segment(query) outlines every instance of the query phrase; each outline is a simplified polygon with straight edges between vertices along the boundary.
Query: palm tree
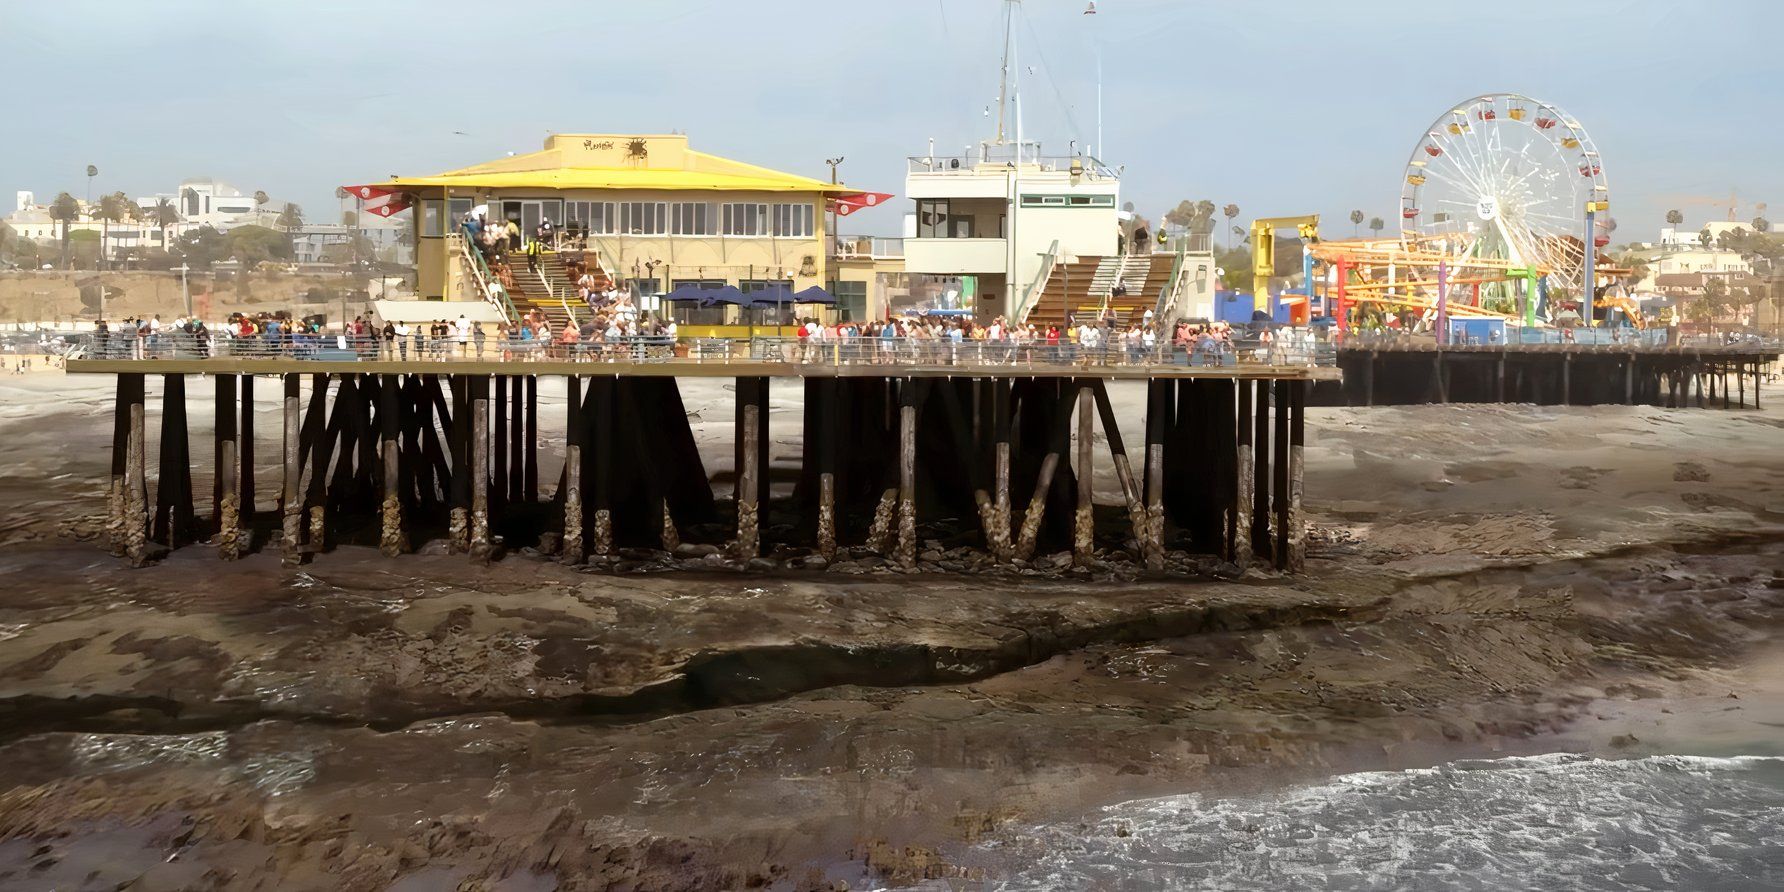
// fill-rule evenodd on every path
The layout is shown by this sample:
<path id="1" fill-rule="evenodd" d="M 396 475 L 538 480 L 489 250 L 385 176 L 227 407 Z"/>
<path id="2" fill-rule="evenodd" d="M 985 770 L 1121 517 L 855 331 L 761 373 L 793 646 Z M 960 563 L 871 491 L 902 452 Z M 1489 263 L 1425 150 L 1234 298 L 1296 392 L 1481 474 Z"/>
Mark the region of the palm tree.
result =
<path id="1" fill-rule="evenodd" d="M 107 264 L 107 249 L 109 238 L 109 227 L 112 222 L 120 222 L 128 217 L 132 206 L 127 197 L 121 191 L 102 195 L 96 208 L 91 210 L 91 214 L 102 221 L 102 234 L 100 243 L 99 266 L 104 269 Z"/>
<path id="2" fill-rule="evenodd" d="M 300 206 L 288 202 L 283 207 L 277 219 L 277 226 L 282 229 L 289 235 L 294 234 L 297 229 L 303 226 L 302 210 Z"/>
<path id="3" fill-rule="evenodd" d="M 170 225 L 179 222 L 180 216 L 175 206 L 167 198 L 160 198 L 152 209 L 145 209 L 144 219 L 151 221 L 160 229 L 162 246 L 164 250 L 168 250 L 172 247 L 167 235 L 167 229 Z"/>
<path id="4" fill-rule="evenodd" d="M 1665 221 L 1675 229 L 1675 242 L 1676 240 L 1676 229 L 1683 223 L 1684 219 L 1682 212 L 1676 209 L 1666 211 Z"/>
<path id="5" fill-rule="evenodd" d="M 78 202 L 68 192 L 60 192 L 48 209 L 51 219 L 61 224 L 60 246 L 61 264 L 64 269 L 68 268 L 69 225 L 80 217 L 80 208 Z"/>
<path id="6" fill-rule="evenodd" d="M 1359 210 L 1354 210 L 1349 214 L 1349 218 L 1353 225 L 1353 238 L 1360 234 L 1358 229 L 1365 220 L 1365 215 L 1363 211 Z"/>
<path id="7" fill-rule="evenodd" d="M 1239 206 L 1229 202 L 1222 210 L 1223 216 L 1230 222 L 1238 216 L 1241 212 Z M 1228 248 L 1232 247 L 1229 242 Z"/>
<path id="8" fill-rule="evenodd" d="M 1374 217 L 1369 220 L 1368 226 L 1372 231 L 1377 239 L 1380 237 L 1380 233 L 1385 227 L 1385 221 L 1379 217 Z"/>

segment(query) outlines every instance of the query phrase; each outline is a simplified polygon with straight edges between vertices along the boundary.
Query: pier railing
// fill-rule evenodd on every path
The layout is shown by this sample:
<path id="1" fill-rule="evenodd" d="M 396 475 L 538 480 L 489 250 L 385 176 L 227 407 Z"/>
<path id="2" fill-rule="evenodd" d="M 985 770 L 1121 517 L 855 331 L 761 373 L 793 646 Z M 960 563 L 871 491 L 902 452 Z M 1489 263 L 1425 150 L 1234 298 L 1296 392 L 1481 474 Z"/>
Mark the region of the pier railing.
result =
<path id="1" fill-rule="evenodd" d="M 398 361 L 418 363 L 466 361 L 526 362 L 543 360 L 609 362 L 761 362 L 836 365 L 983 366 L 1168 366 L 1217 368 L 1247 366 L 1307 367 L 1336 365 L 1336 345 L 1314 338 L 1309 331 L 1284 329 L 1271 337 L 1181 344 L 1170 343 L 1138 344 L 1124 342 L 1085 344 L 1045 341 L 859 337 L 806 339 L 787 337 L 679 340 L 666 336 L 640 336 L 570 342 L 526 339 L 404 337 L 393 339 L 298 333 L 266 337 L 201 336 L 177 331 L 144 338 L 126 335 L 97 338 L 77 351 L 76 358 L 126 360 L 280 359 L 335 361 Z"/>

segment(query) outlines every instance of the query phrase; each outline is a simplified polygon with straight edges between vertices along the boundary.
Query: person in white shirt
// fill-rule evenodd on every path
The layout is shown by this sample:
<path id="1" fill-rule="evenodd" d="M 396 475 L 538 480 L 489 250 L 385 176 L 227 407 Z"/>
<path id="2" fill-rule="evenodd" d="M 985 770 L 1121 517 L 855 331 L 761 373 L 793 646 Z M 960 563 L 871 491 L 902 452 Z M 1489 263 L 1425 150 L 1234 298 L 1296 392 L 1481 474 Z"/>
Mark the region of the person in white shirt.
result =
<path id="1" fill-rule="evenodd" d="M 472 324 L 466 315 L 461 313 L 460 317 L 453 323 L 455 338 L 459 346 L 461 355 L 465 354 L 470 338 Z"/>

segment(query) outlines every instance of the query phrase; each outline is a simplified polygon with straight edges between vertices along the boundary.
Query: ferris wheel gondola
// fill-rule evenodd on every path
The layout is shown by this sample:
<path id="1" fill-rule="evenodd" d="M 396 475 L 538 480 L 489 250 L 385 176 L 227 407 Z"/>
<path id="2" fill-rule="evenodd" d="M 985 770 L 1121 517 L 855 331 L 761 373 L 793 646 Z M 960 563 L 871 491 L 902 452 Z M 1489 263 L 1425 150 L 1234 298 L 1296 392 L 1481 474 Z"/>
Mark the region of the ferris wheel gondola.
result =
<path id="1" fill-rule="evenodd" d="M 1415 147 L 1402 180 L 1403 237 L 1465 257 L 1490 259 L 1541 272 L 1550 285 L 1578 293 L 1584 276 L 1585 212 L 1589 204 L 1601 210 L 1608 204 L 1608 189 L 1597 149 L 1579 122 L 1553 105 L 1518 94 L 1500 93 L 1480 95 L 1445 112 L 1431 125 Z M 1601 243 L 1597 232 L 1590 241 Z"/>

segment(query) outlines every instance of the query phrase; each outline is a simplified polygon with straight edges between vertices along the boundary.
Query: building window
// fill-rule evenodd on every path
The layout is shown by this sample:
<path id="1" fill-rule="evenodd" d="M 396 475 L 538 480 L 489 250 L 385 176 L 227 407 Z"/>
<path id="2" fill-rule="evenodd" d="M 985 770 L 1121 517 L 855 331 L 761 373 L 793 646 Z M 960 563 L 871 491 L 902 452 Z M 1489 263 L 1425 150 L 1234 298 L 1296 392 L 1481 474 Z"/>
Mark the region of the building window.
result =
<path id="1" fill-rule="evenodd" d="M 918 203 L 917 238 L 974 238 L 974 221 L 970 215 L 951 215 L 949 199 L 919 199 Z"/>
<path id="2" fill-rule="evenodd" d="M 722 206 L 722 231 L 725 236 L 758 236 L 767 234 L 768 205 L 752 203 L 730 203 Z"/>
<path id="3" fill-rule="evenodd" d="M 220 206 L 215 209 L 217 213 L 230 214 L 242 214 L 250 212 L 252 208 L 245 206 Z"/>
<path id="4" fill-rule="evenodd" d="M 627 202 L 620 205 L 621 214 L 620 227 L 623 234 L 638 236 L 659 236 L 667 234 L 668 225 L 667 202 Z"/>
<path id="5" fill-rule="evenodd" d="M 469 216 L 474 205 L 473 198 L 450 198 L 448 206 L 450 224 L 456 227 L 461 225 Z"/>
<path id="6" fill-rule="evenodd" d="M 613 203 L 609 202 L 568 201 L 564 202 L 565 228 L 595 235 L 608 235 L 614 233 L 617 221 Z"/>
<path id="7" fill-rule="evenodd" d="M 1051 208 L 1064 207 L 1113 207 L 1115 203 L 1114 195 L 1082 194 L 1022 194 L 1021 199 L 1021 207 L 1028 208 L 1047 207 Z"/>
<path id="8" fill-rule="evenodd" d="M 867 319 L 867 283 L 863 281 L 842 281 L 830 281 L 828 290 L 836 299 L 837 322 L 861 321 Z"/>
<path id="9" fill-rule="evenodd" d="M 671 234 L 683 236 L 709 236 L 717 234 L 712 204 L 705 202 L 681 202 L 673 205 Z"/>
<path id="10" fill-rule="evenodd" d="M 810 238 L 813 234 L 813 206 L 808 204 L 778 204 L 774 206 L 773 235 L 777 237 Z"/>
<path id="11" fill-rule="evenodd" d="M 443 201 L 439 199 L 424 199 L 421 204 L 422 214 L 420 232 L 421 237 L 438 238 L 444 235 L 443 215 L 445 210 Z"/>

